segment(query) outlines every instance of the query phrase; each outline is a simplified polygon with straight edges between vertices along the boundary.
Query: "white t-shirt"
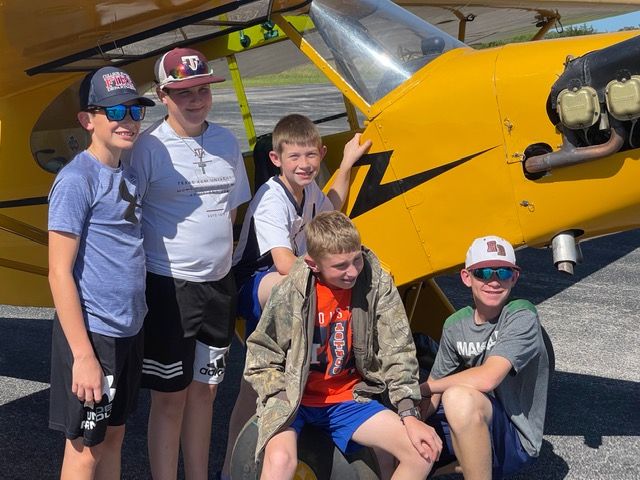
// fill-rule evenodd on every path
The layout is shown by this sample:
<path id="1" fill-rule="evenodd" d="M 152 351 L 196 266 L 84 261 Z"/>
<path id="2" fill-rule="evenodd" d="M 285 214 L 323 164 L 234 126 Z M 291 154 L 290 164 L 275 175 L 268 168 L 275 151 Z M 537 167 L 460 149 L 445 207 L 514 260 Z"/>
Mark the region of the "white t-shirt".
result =
<path id="1" fill-rule="evenodd" d="M 248 207 L 239 240 L 233 256 L 233 263 L 236 276 L 240 282 L 259 270 L 273 269 L 273 261 L 270 254 L 271 249 L 278 247 L 288 248 L 297 256 L 306 253 L 306 238 L 303 231 L 304 227 L 318 212 L 333 210 L 333 206 L 328 198 L 320 189 L 316 183 L 312 182 L 304 188 L 303 203 L 299 209 L 292 194 L 276 175 L 261 186 Z"/>
<path id="2" fill-rule="evenodd" d="M 138 177 L 143 204 L 143 228 L 147 270 L 156 274 L 197 282 L 220 280 L 230 271 L 233 242 L 231 211 L 252 197 L 238 141 L 230 131 L 210 122 L 201 137 L 180 137 L 167 122 L 162 120 L 149 127 L 136 142 L 128 158 Z"/>

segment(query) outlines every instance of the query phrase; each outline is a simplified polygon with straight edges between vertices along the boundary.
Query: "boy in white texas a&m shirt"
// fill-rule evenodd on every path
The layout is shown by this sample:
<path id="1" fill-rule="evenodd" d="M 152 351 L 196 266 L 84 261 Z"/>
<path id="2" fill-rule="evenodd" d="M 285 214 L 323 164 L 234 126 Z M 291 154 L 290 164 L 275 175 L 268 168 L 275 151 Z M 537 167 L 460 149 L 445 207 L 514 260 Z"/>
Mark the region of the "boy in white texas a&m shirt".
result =
<path id="1" fill-rule="evenodd" d="M 142 387 L 150 388 L 152 399 L 148 430 L 148 444 L 152 475 L 154 479 L 176 478 L 179 450 L 183 452 L 186 479 L 208 478 L 208 462 L 213 402 L 224 373 L 225 360 L 234 330 L 236 302 L 236 286 L 230 270 L 233 244 L 232 226 L 237 207 L 250 199 L 250 191 L 239 144 L 230 131 L 206 120 L 212 105 L 211 83 L 221 82 L 223 78 L 215 76 L 202 53 L 189 48 L 176 48 L 163 55 L 156 63 L 157 96 L 167 108 L 167 116 L 146 129 L 132 155 L 132 166 L 138 173 L 142 196 L 144 243 L 147 271 L 147 301 L 149 312 L 145 321 L 145 357 L 143 367 Z"/>

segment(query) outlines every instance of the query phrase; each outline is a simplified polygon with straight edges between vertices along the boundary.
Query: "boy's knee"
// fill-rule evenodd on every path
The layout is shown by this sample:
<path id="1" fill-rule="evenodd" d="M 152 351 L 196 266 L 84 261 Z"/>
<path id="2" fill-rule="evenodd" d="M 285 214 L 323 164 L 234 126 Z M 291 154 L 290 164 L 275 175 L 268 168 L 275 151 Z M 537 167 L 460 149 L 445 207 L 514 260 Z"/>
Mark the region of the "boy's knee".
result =
<path id="1" fill-rule="evenodd" d="M 292 478 L 297 467 L 298 459 L 291 452 L 281 449 L 276 450 L 271 450 L 265 454 L 263 469 L 266 469 L 269 474 L 268 478 Z"/>
<path id="2" fill-rule="evenodd" d="M 454 432 L 458 427 L 463 427 L 482 424 L 488 424 L 490 420 L 491 410 L 491 403 L 484 393 L 470 387 L 464 386 L 455 386 L 446 390 L 442 396 L 442 402 L 447 420 Z"/>
<path id="3" fill-rule="evenodd" d="M 415 448 L 413 448 L 408 451 L 409 454 L 404 458 L 399 460 L 399 462 L 412 472 L 414 478 L 426 478 L 427 475 L 432 467 L 434 461 L 430 462 L 423 458 Z"/>
<path id="4" fill-rule="evenodd" d="M 82 438 L 78 438 L 67 442 L 65 454 L 65 459 L 81 471 L 86 471 L 93 470 L 99 462 L 105 449 L 105 442 L 89 447 L 84 445 Z"/>
<path id="5" fill-rule="evenodd" d="M 190 400 L 194 400 L 204 402 L 214 402 L 217 392 L 218 386 L 217 384 L 208 384 L 196 381 L 193 381 L 189 387 L 189 394 Z"/>

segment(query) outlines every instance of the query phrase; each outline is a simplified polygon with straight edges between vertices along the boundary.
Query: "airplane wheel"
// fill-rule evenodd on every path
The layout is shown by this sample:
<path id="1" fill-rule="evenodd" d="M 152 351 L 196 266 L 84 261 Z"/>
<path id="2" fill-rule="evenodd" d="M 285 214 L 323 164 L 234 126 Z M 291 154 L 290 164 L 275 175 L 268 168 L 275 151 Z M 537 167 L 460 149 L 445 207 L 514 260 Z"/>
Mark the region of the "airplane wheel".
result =
<path id="1" fill-rule="evenodd" d="M 299 462 L 294 479 L 299 480 L 379 480 L 379 469 L 376 457 L 372 450 L 368 448 L 362 448 L 353 454 L 345 456 L 335 446 L 329 436 L 312 427 L 305 427 L 300 434 L 298 441 L 298 454 Z M 232 480 L 255 480 L 259 478 L 261 471 L 261 465 L 257 465 L 254 461 L 254 455 L 258 431 L 255 415 L 241 431 L 236 442 L 232 455 L 230 471 Z"/>

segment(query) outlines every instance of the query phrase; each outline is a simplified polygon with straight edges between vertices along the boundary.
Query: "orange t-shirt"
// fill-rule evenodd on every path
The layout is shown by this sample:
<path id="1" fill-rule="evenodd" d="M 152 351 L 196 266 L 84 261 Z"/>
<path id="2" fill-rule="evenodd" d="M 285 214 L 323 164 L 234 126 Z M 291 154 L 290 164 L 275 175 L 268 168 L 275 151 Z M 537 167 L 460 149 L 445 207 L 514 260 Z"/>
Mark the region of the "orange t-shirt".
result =
<path id="1" fill-rule="evenodd" d="M 316 407 L 353 400 L 352 388 L 362 379 L 355 368 L 355 363 L 352 353 L 351 303 L 351 290 L 333 289 L 323 283 L 316 282 L 317 308 L 315 320 L 311 362 L 309 375 L 302 397 L 302 405 Z"/>

